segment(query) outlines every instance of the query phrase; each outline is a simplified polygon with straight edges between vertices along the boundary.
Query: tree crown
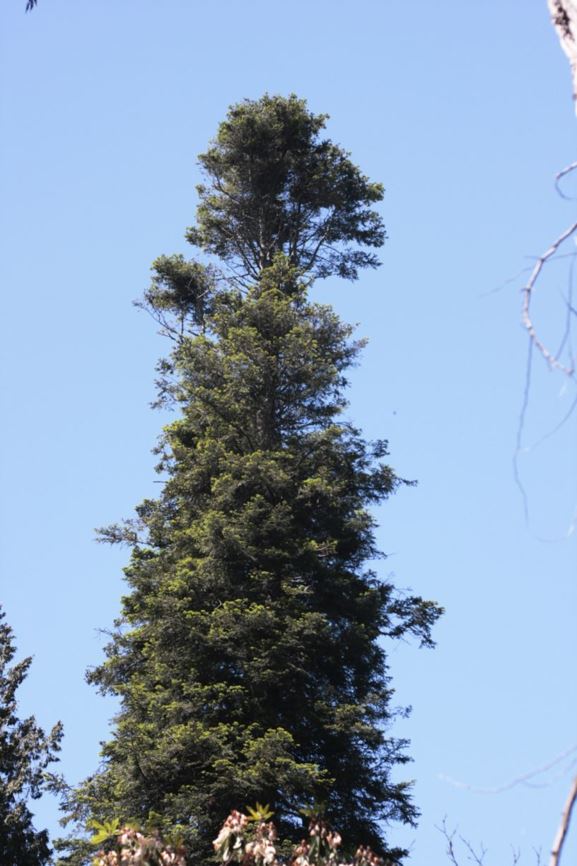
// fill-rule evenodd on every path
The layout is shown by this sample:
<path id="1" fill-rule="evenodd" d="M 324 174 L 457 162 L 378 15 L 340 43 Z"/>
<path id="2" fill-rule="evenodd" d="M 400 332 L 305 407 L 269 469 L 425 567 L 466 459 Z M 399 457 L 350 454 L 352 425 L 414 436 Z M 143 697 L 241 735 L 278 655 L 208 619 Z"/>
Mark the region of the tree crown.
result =
<path id="1" fill-rule="evenodd" d="M 283 253 L 302 275 L 324 277 L 334 274 L 356 280 L 360 268 L 379 265 L 376 254 L 358 247 L 378 248 L 385 242 L 385 231 L 382 219 L 372 206 L 383 198 L 382 184 L 370 182 L 351 161 L 347 152 L 321 135 L 328 115 L 316 115 L 309 111 L 305 101 L 293 95 L 286 97 L 264 95 L 260 100 L 247 100 L 231 107 L 210 148 L 198 158 L 207 181 L 198 187 L 200 201 L 197 211 L 197 225 L 187 231 L 189 241 L 226 262 L 241 285 L 257 280 L 261 271 L 272 264 L 275 254 Z"/>

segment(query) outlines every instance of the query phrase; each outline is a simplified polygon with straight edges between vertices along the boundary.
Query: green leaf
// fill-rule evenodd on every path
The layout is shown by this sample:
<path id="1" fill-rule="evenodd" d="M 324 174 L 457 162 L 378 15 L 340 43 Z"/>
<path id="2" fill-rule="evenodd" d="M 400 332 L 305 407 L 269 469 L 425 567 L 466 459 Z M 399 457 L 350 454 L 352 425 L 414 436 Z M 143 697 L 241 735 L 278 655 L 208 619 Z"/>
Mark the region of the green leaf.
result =
<path id="1" fill-rule="evenodd" d="M 120 828 L 120 823 L 119 819 L 114 819 L 109 821 L 101 822 L 95 819 L 92 819 L 87 822 L 87 826 L 91 829 L 95 830 L 95 833 L 91 836 L 90 841 L 92 844 L 97 845 L 110 839 L 118 835 Z"/>
<path id="2" fill-rule="evenodd" d="M 254 808 L 247 806 L 246 808 L 249 821 L 256 822 L 264 822 L 268 821 L 273 817 L 274 813 L 270 808 L 269 805 L 263 805 L 258 802 Z"/>

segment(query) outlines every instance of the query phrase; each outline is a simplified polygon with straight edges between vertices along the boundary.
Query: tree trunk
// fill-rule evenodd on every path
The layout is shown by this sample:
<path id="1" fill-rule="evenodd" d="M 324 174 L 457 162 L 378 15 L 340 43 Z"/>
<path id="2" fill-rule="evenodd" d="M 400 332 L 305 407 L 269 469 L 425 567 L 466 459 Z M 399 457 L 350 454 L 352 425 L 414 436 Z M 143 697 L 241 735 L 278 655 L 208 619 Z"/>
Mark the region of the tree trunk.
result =
<path id="1" fill-rule="evenodd" d="M 573 97 L 577 112 L 577 0 L 548 0 L 548 5 L 552 21 L 560 40 L 561 46 L 568 58 L 570 64 L 572 76 Z"/>

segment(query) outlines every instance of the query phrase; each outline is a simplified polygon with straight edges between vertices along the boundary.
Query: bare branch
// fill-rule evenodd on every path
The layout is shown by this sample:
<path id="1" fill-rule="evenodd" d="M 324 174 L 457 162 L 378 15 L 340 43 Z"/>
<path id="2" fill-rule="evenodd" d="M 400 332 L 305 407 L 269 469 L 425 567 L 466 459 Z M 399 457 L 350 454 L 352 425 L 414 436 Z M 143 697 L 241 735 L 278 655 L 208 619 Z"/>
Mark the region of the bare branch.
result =
<path id="1" fill-rule="evenodd" d="M 484 866 L 484 860 L 487 850 L 481 842 L 480 848 L 478 854 L 475 850 L 472 845 L 467 839 L 461 836 L 459 838 L 469 853 L 469 859 L 478 866 Z"/>
<path id="2" fill-rule="evenodd" d="M 566 310 L 565 319 L 565 329 L 559 346 L 555 355 L 556 359 L 560 357 L 566 346 L 568 346 L 568 351 L 571 365 L 573 362 L 573 350 L 571 340 L 571 330 L 572 318 L 575 314 L 575 310 L 573 304 L 573 291 L 574 279 L 575 261 L 577 254 L 573 254 L 570 262 L 568 280 L 568 293 L 567 298 L 564 298 Z"/>
<path id="3" fill-rule="evenodd" d="M 457 781 L 441 774 L 440 778 L 456 787 L 472 791 L 478 793 L 491 794 L 495 794 L 503 792 L 524 783 L 556 766 L 564 760 L 577 752 L 577 744 L 575 744 L 545 764 L 521 775 L 500 786 L 489 788 L 476 787 L 470 784 Z"/>
<path id="4" fill-rule="evenodd" d="M 454 840 L 456 833 L 456 829 L 450 832 L 447 827 L 447 818 L 445 816 L 440 827 L 435 827 L 441 832 L 445 839 L 446 845 L 446 853 L 449 860 L 453 866 L 460 866 L 460 865 L 457 859 L 454 844 Z"/>
<path id="5" fill-rule="evenodd" d="M 546 346 L 538 335 L 531 316 L 531 302 L 537 281 L 544 266 L 556 253 L 560 246 L 577 232 L 577 222 L 575 222 L 560 235 L 551 245 L 543 255 L 538 258 L 528 281 L 522 290 L 523 296 L 522 322 L 528 333 L 533 344 L 538 350 L 551 368 L 559 369 L 570 377 L 574 378 L 574 369 L 563 365 Z"/>
<path id="6" fill-rule="evenodd" d="M 572 811 L 577 800 L 577 775 L 573 781 L 566 803 L 565 803 L 561 819 L 553 845 L 549 862 L 549 866 L 558 866 L 560 859 L 563 846 L 569 827 L 571 819 Z"/>
<path id="7" fill-rule="evenodd" d="M 447 818 L 445 816 L 441 825 L 435 828 L 441 832 L 445 840 L 446 846 L 445 852 L 452 866 L 460 866 L 455 845 L 455 838 L 457 835 L 457 830 L 449 831 L 447 824 Z M 463 836 L 459 834 L 458 839 L 467 851 L 467 859 L 479 866 L 484 866 L 484 860 L 487 850 L 481 842 L 478 852 L 476 851 L 471 843 Z M 513 863 L 517 865 L 519 858 L 519 854 L 513 850 Z"/>
<path id="8" fill-rule="evenodd" d="M 556 174 L 555 179 L 555 187 L 560 196 L 565 199 L 569 200 L 571 197 L 566 195 L 561 189 L 559 185 L 560 180 L 567 175 L 572 172 L 577 168 L 577 161 L 574 161 Z"/>
<path id="9" fill-rule="evenodd" d="M 521 495 L 523 504 L 525 523 L 529 527 L 529 506 L 527 494 L 521 476 L 519 465 L 519 457 L 522 451 L 522 447 L 525 424 L 529 403 L 531 384 L 533 349 L 533 342 L 529 339 L 528 348 L 528 354 L 526 363 L 525 382 L 523 394 L 523 398 L 518 420 L 515 451 L 513 457 L 513 475 L 515 483 Z"/>

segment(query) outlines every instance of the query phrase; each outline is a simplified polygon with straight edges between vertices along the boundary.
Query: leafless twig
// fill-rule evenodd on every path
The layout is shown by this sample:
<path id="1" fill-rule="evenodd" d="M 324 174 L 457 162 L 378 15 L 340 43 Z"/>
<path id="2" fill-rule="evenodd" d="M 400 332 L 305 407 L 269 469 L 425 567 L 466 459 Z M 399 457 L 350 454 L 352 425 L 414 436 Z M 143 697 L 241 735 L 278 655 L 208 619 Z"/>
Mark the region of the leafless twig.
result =
<path id="1" fill-rule="evenodd" d="M 559 360 L 546 346 L 537 333 L 531 314 L 531 302 L 537 281 L 545 264 L 555 255 L 560 246 L 577 232 L 577 222 L 575 222 L 562 233 L 551 245 L 543 255 L 538 258 L 528 281 L 522 290 L 523 297 L 522 322 L 527 331 L 533 344 L 541 354 L 550 367 L 560 370 L 570 377 L 574 377 L 574 369 L 563 364 Z"/>
<path id="2" fill-rule="evenodd" d="M 519 776 L 500 786 L 488 788 L 476 787 L 467 783 L 460 782 L 443 775 L 439 776 L 442 780 L 448 782 L 455 787 L 472 791 L 476 793 L 497 794 L 509 790 L 518 785 L 523 784 L 535 777 L 553 768 L 564 760 L 577 752 L 577 743 L 572 746 L 547 763 L 538 767 Z"/>
<path id="3" fill-rule="evenodd" d="M 447 825 L 447 818 L 445 816 L 440 827 L 436 827 L 442 834 L 445 839 L 446 845 L 446 853 L 449 860 L 454 866 L 460 866 L 460 865 L 457 859 L 454 844 L 454 839 L 456 835 L 456 830 L 449 831 Z"/>
<path id="4" fill-rule="evenodd" d="M 461 866 L 460 862 L 457 855 L 457 849 L 455 843 L 456 838 L 467 852 L 467 859 L 478 866 L 484 866 L 484 861 L 487 850 L 481 842 L 478 852 L 466 838 L 461 835 L 457 835 L 457 830 L 449 830 L 447 824 L 447 818 L 444 817 L 442 824 L 436 827 L 444 837 L 446 845 L 445 853 L 452 866 Z M 513 862 L 514 866 L 518 863 L 519 857 L 518 853 L 513 850 Z"/>
<path id="5" fill-rule="evenodd" d="M 555 179 L 555 187 L 559 195 L 563 198 L 568 200 L 572 197 L 566 195 L 562 190 L 559 185 L 560 180 L 567 175 L 574 171 L 577 167 L 577 161 L 574 161 L 556 174 Z"/>
<path id="6" fill-rule="evenodd" d="M 468 860 L 469 859 L 478 866 L 484 866 L 484 860 L 487 850 L 481 842 L 479 852 L 475 851 L 471 843 L 467 839 L 460 835 L 460 839 L 469 854 Z"/>

